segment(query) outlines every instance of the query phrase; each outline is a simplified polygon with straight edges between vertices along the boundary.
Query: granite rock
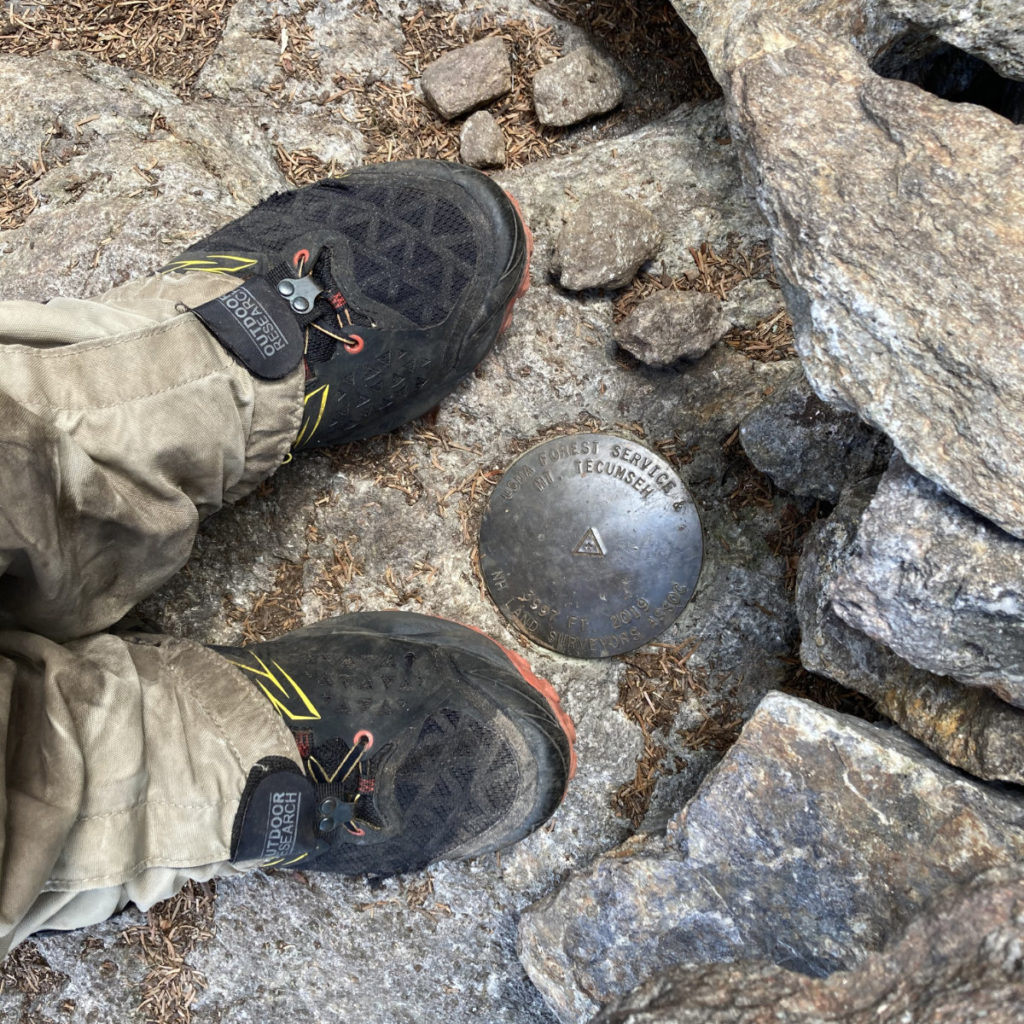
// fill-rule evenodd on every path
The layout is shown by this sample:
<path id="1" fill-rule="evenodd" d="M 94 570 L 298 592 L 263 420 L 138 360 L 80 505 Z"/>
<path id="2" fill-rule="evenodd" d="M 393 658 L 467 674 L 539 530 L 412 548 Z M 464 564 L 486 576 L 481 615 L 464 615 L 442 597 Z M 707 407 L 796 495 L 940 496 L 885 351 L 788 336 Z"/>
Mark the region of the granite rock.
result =
<path id="1" fill-rule="evenodd" d="M 764 959 L 792 971 L 819 977 L 854 968 L 949 887 L 968 882 L 983 870 L 1015 864 L 1024 853 L 1024 801 L 1019 794 L 970 780 L 903 735 L 780 693 L 766 696 L 734 745 L 667 829 L 665 838 L 629 843 L 570 876 L 563 886 L 525 911 L 520 922 L 518 951 L 528 973 L 562 1021 L 585 1021 L 609 998 L 626 993 L 670 965 Z"/>
<path id="2" fill-rule="evenodd" d="M 572 291 L 580 291 L 592 288 L 618 288 L 630 283 L 642 264 L 657 254 L 663 241 L 663 232 L 657 220 L 646 208 L 633 200 L 606 194 L 596 194 L 583 201 L 568 213 L 565 224 L 556 242 L 551 268 L 559 286 Z"/>
<path id="3" fill-rule="evenodd" d="M 934 29 L 985 55 L 999 51 L 1004 69 L 1020 75 L 1020 20 L 1010 2 L 992 6 L 915 3 L 802 3 L 798 12 L 780 0 L 761 3 L 676 0 L 676 8 L 694 31 L 727 98 L 731 129 L 768 222 L 779 280 L 794 322 L 797 348 L 815 392 L 830 403 L 852 411 L 889 435 L 910 464 L 964 503 L 1016 535 L 1024 537 L 1024 359 L 1018 342 L 1024 331 L 1020 284 L 1024 276 L 1024 179 L 1017 173 L 1024 129 L 1011 122 L 1021 83 L 1004 83 L 1010 97 L 997 112 L 970 102 L 952 103 L 912 83 L 915 79 L 956 99 L 988 100 L 981 88 L 958 91 L 956 68 L 937 86 L 923 69 L 936 52 L 917 53 Z"/>
<path id="4" fill-rule="evenodd" d="M 505 140 L 500 126 L 491 114 L 486 111 L 478 111 L 468 117 L 463 126 L 460 141 L 460 158 L 466 164 L 480 168 L 489 168 L 504 167 L 506 160 Z"/>
<path id="5" fill-rule="evenodd" d="M 995 868 L 963 886 L 943 895 L 879 953 L 869 955 L 859 967 L 818 980 L 770 964 L 746 962 L 674 967 L 604 1009 L 591 1024 L 907 1024 L 937 1024 L 946 1020 L 958 1024 L 1019 1024 L 1024 998 L 1024 970 L 1019 952 L 1024 942 L 1024 867 Z"/>
<path id="6" fill-rule="evenodd" d="M 512 87 L 511 65 L 506 44 L 500 37 L 493 36 L 446 53 L 424 69 L 421 80 L 424 96 L 430 105 L 447 121 L 490 103 L 509 92 Z"/>
<path id="7" fill-rule="evenodd" d="M 539 281 L 541 269 L 555 262 L 555 245 L 573 211 L 586 207 L 595 198 L 622 196 L 637 203 L 653 215 L 665 238 L 657 254 L 658 268 L 675 277 L 695 269 L 690 250 L 698 239 L 706 239 L 718 250 L 727 247 L 731 234 L 749 242 L 764 239 L 766 227 L 755 205 L 743 186 L 735 148 L 719 142 L 727 130 L 723 103 L 716 101 L 678 109 L 674 113 L 623 138 L 591 143 L 576 152 L 544 161 L 542 170 L 502 172 L 495 178 L 519 199 L 535 239 L 534 279 Z M 599 298 L 574 295 L 573 302 L 583 302 L 588 312 L 602 308 Z M 736 317 L 748 317 L 741 291 Z M 756 292 L 750 295 L 750 305 L 761 303 Z"/>
<path id="8" fill-rule="evenodd" d="M 569 126 L 612 110 L 623 101 L 623 88 L 620 73 L 613 63 L 590 46 L 583 46 L 537 71 L 533 83 L 533 96 L 536 113 L 541 124 L 551 126 Z"/>
<path id="9" fill-rule="evenodd" d="M 874 701 L 879 711 L 951 764 L 981 778 L 1024 784 L 1024 711 L 1006 703 L 984 688 L 965 686 L 955 680 L 917 668 L 846 622 L 833 611 L 830 595 L 833 582 L 845 572 L 851 552 L 855 549 L 858 524 L 877 487 L 877 477 L 848 486 L 831 516 L 814 526 L 803 544 L 797 583 L 797 608 L 801 629 L 800 658 L 805 668 L 862 693 Z"/>
<path id="10" fill-rule="evenodd" d="M 731 289 L 722 305 L 723 313 L 733 327 L 755 327 L 758 323 L 768 320 L 784 307 L 781 291 L 767 280 L 754 279 L 741 282 Z"/>
<path id="11" fill-rule="evenodd" d="M 837 39 L 849 39 L 866 60 L 875 62 L 895 49 L 911 46 L 918 55 L 942 45 L 953 45 L 978 58 L 1009 79 L 1024 80 L 1024 30 L 1016 0 L 990 0 L 983 4 L 966 4 L 953 0 L 856 0 L 847 3 L 834 0 L 809 0 L 800 6 L 798 20 L 788 0 L 761 0 L 756 4 L 709 4 L 700 0 L 672 0 L 685 22 L 697 33 L 713 70 L 728 63 L 727 51 L 735 37 L 730 37 L 730 27 L 737 28 L 741 19 L 764 16 L 799 34 L 814 35 L 823 31 Z"/>
<path id="12" fill-rule="evenodd" d="M 0 166 L 34 163 L 41 155 L 48 169 L 31 187 L 36 206 L 26 223 L 0 235 L 0 297 L 43 300 L 59 294 L 81 297 L 96 294 L 137 275 L 154 270 L 194 241 L 287 184 L 274 158 L 273 144 L 254 123 L 238 116 L 238 111 L 220 103 L 187 105 L 166 86 L 78 54 L 53 53 L 29 59 L 0 54 L 3 103 L 0 107 Z"/>
<path id="13" fill-rule="evenodd" d="M 251 118 L 271 142 L 290 152 L 302 150 L 341 170 L 362 163 L 366 145 L 358 129 L 356 97 L 351 92 L 339 96 L 333 80 L 400 82 L 406 73 L 396 57 L 405 42 L 398 12 L 386 4 L 370 18 L 364 6 L 349 0 L 236 0 L 231 7 L 219 44 L 202 69 L 195 86 L 195 94 L 230 106 L 243 124 Z"/>
<path id="14" fill-rule="evenodd" d="M 645 298 L 627 318 L 617 325 L 615 338 L 618 345 L 647 365 L 659 368 L 668 366 L 680 359 L 696 360 L 706 353 L 728 330 L 729 324 L 722 311 L 721 303 L 717 296 L 701 292 L 665 289 Z"/>
<path id="15" fill-rule="evenodd" d="M 834 409 L 817 397 L 800 371 L 748 416 L 740 426 L 740 441 L 747 455 L 758 469 L 770 476 L 776 485 L 790 493 L 816 498 L 835 504 L 845 483 L 880 473 L 888 463 L 892 448 L 887 438 L 867 426 L 855 414 Z"/>
<path id="16" fill-rule="evenodd" d="M 239 97 L 244 97 L 244 106 L 258 110 L 271 126 L 297 114 L 324 113 L 324 99 L 336 93 L 332 79 L 341 75 L 363 82 L 382 80 L 396 83 L 404 80 L 404 70 L 397 57 L 405 44 L 399 8 L 391 3 L 380 4 L 370 16 L 365 5 L 350 0 L 237 0 L 232 6 L 219 43 L 197 79 L 197 92 L 239 105 Z M 332 101 L 327 109 L 344 117 L 334 116 L 333 135 L 345 134 L 356 109 L 351 96 Z"/>
<path id="17" fill-rule="evenodd" d="M 862 519 L 854 551 L 829 591 L 834 609 L 844 621 L 883 643 L 918 668 L 952 677 L 969 686 L 985 687 L 1012 704 L 1024 708 L 1024 542 L 1002 531 L 943 492 L 941 488 L 917 474 L 898 457 L 893 460 Z"/>

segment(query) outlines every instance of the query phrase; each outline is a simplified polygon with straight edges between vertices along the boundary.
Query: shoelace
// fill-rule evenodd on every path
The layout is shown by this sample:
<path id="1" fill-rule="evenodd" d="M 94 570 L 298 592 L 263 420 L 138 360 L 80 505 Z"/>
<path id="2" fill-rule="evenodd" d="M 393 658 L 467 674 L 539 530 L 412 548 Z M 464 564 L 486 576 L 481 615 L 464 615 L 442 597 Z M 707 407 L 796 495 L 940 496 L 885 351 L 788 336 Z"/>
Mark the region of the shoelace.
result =
<path id="1" fill-rule="evenodd" d="M 368 730 L 360 730 L 356 734 L 350 747 L 337 766 L 330 771 L 312 754 L 306 758 L 307 775 L 315 783 L 317 823 L 318 832 L 331 833 L 341 826 L 352 836 L 366 835 L 364 826 L 378 831 L 382 826 L 360 815 L 361 803 L 368 804 L 375 790 L 375 779 L 366 772 L 367 764 L 363 757 L 374 744 L 374 736 Z"/>
<path id="2" fill-rule="evenodd" d="M 311 352 L 312 330 L 336 344 L 340 344 L 347 353 L 355 355 L 366 346 L 363 337 L 354 331 L 360 325 L 353 319 L 351 307 L 340 291 L 321 285 L 322 280 L 330 280 L 329 270 L 332 257 L 329 249 L 325 247 L 313 260 L 308 249 L 297 250 L 291 262 L 298 276 L 281 278 L 276 284 L 278 292 L 288 301 L 292 309 L 304 322 L 304 351 L 307 361 L 320 362 L 329 355 L 322 350 Z M 314 318 L 317 300 L 322 297 L 330 307 L 329 312 L 321 306 L 321 313 Z M 372 320 L 359 316 L 369 326 L 373 326 Z"/>

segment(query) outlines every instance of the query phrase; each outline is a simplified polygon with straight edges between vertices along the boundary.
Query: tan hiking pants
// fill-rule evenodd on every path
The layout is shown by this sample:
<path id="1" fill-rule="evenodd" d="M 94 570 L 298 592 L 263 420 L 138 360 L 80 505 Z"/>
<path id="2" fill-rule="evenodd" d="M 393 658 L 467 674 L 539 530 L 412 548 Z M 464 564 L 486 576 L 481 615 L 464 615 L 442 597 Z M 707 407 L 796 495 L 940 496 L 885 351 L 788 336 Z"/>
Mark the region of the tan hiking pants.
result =
<path id="1" fill-rule="evenodd" d="M 0 790 L 0 955 L 34 930 L 76 927 L 102 919 L 132 900 L 144 908 L 176 891 L 188 878 L 203 879 L 234 870 L 227 862 L 233 821 L 250 767 L 264 756 L 299 757 L 290 734 L 265 698 L 225 660 L 192 641 L 101 633 L 184 564 L 201 518 L 249 492 L 281 463 L 299 427 L 303 381 L 301 368 L 279 382 L 256 381 L 185 310 L 232 289 L 239 281 L 219 274 L 162 275 L 129 283 L 96 299 L 0 303 L 0 734 L 5 740 Z"/>

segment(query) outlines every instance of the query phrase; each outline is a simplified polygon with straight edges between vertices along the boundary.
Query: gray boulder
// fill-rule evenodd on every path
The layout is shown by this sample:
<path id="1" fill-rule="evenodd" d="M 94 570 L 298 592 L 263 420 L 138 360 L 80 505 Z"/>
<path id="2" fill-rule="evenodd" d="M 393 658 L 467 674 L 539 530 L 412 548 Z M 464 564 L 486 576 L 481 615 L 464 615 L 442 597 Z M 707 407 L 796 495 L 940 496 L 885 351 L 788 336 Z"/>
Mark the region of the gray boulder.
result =
<path id="1" fill-rule="evenodd" d="M 731 2 L 707 5 L 697 0 L 672 0 L 675 7 L 697 35 L 714 71 L 729 61 L 730 36 L 725 21 L 738 25 L 735 19 L 761 17 L 781 23 L 798 35 L 814 35 L 824 30 L 837 39 L 849 39 L 867 59 L 873 61 L 897 48 L 895 42 L 919 55 L 926 55 L 945 44 L 951 44 L 986 62 L 1002 76 L 1024 81 L 1024 32 L 1017 0 L 989 0 L 985 3 L 965 5 L 957 0 L 859 0 L 838 4 L 828 0 L 810 0 L 801 5 L 798 19 L 794 17 L 793 5 L 786 0 L 759 0 L 756 6 Z"/>
<path id="2" fill-rule="evenodd" d="M 966 883 L 986 869 L 1015 864 L 1024 854 L 1024 802 L 1019 795 L 970 780 L 901 734 L 778 693 L 766 696 L 732 748 L 669 827 L 665 839 L 626 845 L 571 876 L 561 889 L 525 910 L 520 922 L 519 951 L 528 973 L 562 1021 L 584 1021 L 612 996 L 624 994 L 669 965 L 764 959 L 792 971 L 817 977 L 856 967 L 951 885 Z"/>
<path id="3" fill-rule="evenodd" d="M 914 2 L 800 5 L 799 13 L 782 0 L 764 2 L 676 0 L 676 7 L 695 32 L 727 97 L 731 127 L 770 227 L 775 261 L 807 375 L 822 399 L 850 410 L 889 435 L 910 464 L 966 504 L 1018 536 L 1024 536 L 1024 360 L 1019 343 L 1024 327 L 1019 285 L 1024 276 L 1024 179 L 1018 172 L 1024 129 L 1011 123 L 1013 96 L 1024 97 L 1019 83 L 994 84 L 1008 98 L 1004 116 L 971 103 L 950 103 L 899 77 L 904 76 L 959 98 L 985 98 L 970 82 L 958 94 L 956 55 L 930 48 L 931 33 L 940 31 L 1021 78 L 1019 6 L 1008 2 L 964 11 L 961 4 Z M 950 59 L 950 70 L 937 84 L 930 76 L 931 61 Z"/>
<path id="4" fill-rule="evenodd" d="M 833 607 L 843 620 L 882 643 L 919 668 L 991 690 L 1003 700 L 1024 708 L 1024 543 L 993 526 L 909 468 L 902 459 L 894 458 L 860 523 L 856 548 L 830 590 Z"/>
<path id="5" fill-rule="evenodd" d="M 478 111 L 468 117 L 463 126 L 460 138 L 460 157 L 463 162 L 471 166 L 482 168 L 504 167 L 506 160 L 505 140 L 500 126 L 491 114 L 486 111 Z"/>
<path id="6" fill-rule="evenodd" d="M 583 46 L 537 71 L 533 83 L 533 96 L 536 113 L 541 124 L 552 126 L 569 126 L 614 109 L 623 101 L 623 89 L 619 71 L 611 61 L 589 46 Z"/>
<path id="7" fill-rule="evenodd" d="M 761 215 L 743 188 L 735 147 L 721 145 L 719 141 L 728 130 L 723 105 L 719 101 L 680 108 L 671 115 L 624 137 L 587 144 L 574 152 L 531 165 L 530 171 L 503 172 L 495 178 L 519 199 L 535 239 L 535 280 L 540 279 L 539 269 L 553 265 L 555 245 L 573 211 L 607 197 L 624 196 L 651 212 L 665 238 L 657 254 L 659 268 L 676 277 L 695 267 L 690 252 L 696 239 L 707 239 L 718 251 L 727 248 L 731 236 L 741 237 L 747 246 L 763 239 L 765 228 Z M 750 316 L 744 294 L 760 306 L 758 295 L 740 292 L 740 285 L 726 299 L 739 293 L 735 316 L 741 320 Z"/>
<path id="8" fill-rule="evenodd" d="M 917 668 L 859 630 L 850 626 L 834 612 L 830 595 L 834 581 L 846 571 L 862 515 L 879 481 L 874 478 L 847 487 L 832 515 L 812 528 L 803 545 L 797 584 L 797 608 L 801 629 L 800 658 L 804 667 L 870 697 L 882 713 L 951 764 L 982 778 L 1024 784 L 1024 711 L 1006 703 L 986 689 L 965 686 L 954 680 Z"/>
<path id="9" fill-rule="evenodd" d="M 511 66 L 505 42 L 495 35 L 444 54 L 423 70 L 421 81 L 424 95 L 430 105 L 444 118 L 450 120 L 487 104 L 509 92 L 512 87 Z"/>
<path id="10" fill-rule="evenodd" d="M 615 339 L 620 347 L 648 365 L 655 367 L 665 367 L 681 359 L 696 360 L 706 353 L 728 331 L 729 323 L 722 311 L 720 300 L 714 295 L 692 291 L 677 291 L 665 289 L 645 298 L 629 316 L 616 326 Z"/>
<path id="11" fill-rule="evenodd" d="M 623 287 L 633 279 L 642 264 L 656 255 L 663 241 L 663 232 L 658 222 L 646 208 L 635 201 L 608 194 L 595 194 L 570 213 L 556 242 L 551 268 L 560 286 L 574 292 L 597 287 L 611 288 Z"/>
<path id="12" fill-rule="evenodd" d="M 745 419 L 740 427 L 740 441 L 751 462 L 787 492 L 835 503 L 845 483 L 882 472 L 893 448 L 885 437 L 869 427 L 855 414 L 834 409 L 816 396 L 802 373 L 797 372 L 787 384 L 777 390 Z"/>
<path id="13" fill-rule="evenodd" d="M 1024 904 L 1024 867 L 996 868 L 937 900 L 880 953 L 869 955 L 859 967 L 818 980 L 766 963 L 743 962 L 674 967 L 625 997 L 614 1001 L 594 1019 L 593 1024 L 906 1024 L 907 1020 L 920 1024 L 1019 1024 L 1024 1003 L 1024 978 L 1019 953 L 1024 940 L 1024 919 L 1018 911 Z"/>

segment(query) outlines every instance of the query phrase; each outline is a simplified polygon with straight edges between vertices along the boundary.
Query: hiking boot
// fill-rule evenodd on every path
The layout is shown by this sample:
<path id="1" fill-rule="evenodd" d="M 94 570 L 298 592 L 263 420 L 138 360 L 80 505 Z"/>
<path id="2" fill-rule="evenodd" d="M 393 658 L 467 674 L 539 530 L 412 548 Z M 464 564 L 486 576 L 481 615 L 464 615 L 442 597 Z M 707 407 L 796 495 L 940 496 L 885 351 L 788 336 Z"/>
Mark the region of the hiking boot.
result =
<path id="1" fill-rule="evenodd" d="M 272 196 L 250 212 L 189 248 L 162 270 L 223 273 L 246 279 L 242 287 L 194 310 L 214 336 L 257 376 L 279 380 L 304 360 L 306 373 L 305 413 L 294 449 L 340 444 L 389 431 L 429 411 L 476 366 L 511 319 L 512 304 L 529 286 L 528 261 L 533 242 L 513 200 L 485 174 L 465 166 L 437 161 L 408 161 L 356 168 L 342 177 Z"/>
<path id="2" fill-rule="evenodd" d="M 436 860 L 473 857 L 515 843 L 541 825 L 556 809 L 575 770 L 574 729 L 550 684 L 534 675 L 524 660 L 477 631 L 449 621 L 406 612 L 375 612 L 344 615 L 247 648 L 214 647 L 259 687 L 293 733 L 306 771 L 284 758 L 266 758 L 252 769 L 235 821 L 230 859 L 354 874 L 390 875 L 419 869 Z"/>

